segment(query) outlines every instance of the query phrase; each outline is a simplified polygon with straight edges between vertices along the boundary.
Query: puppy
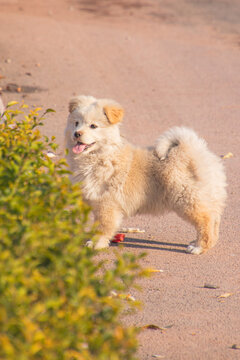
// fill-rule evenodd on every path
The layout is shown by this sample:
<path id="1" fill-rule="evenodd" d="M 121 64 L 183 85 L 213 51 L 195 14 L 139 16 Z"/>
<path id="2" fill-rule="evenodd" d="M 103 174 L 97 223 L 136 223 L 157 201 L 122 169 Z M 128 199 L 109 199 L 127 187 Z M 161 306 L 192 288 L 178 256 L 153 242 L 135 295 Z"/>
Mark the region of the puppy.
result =
<path id="1" fill-rule="evenodd" d="M 226 196 L 226 179 L 221 159 L 209 151 L 204 140 L 199 138 L 194 131 L 184 127 L 174 127 L 160 136 L 154 149 L 150 150 L 135 147 L 130 144 L 120 135 L 119 124 L 122 120 L 124 112 L 122 107 L 113 100 L 105 99 L 96 99 L 90 96 L 80 96 L 71 100 L 69 104 L 69 115 L 65 133 L 68 152 L 67 158 L 72 174 L 71 179 L 75 183 L 80 181 L 84 200 L 92 207 L 101 235 L 94 248 L 98 249 L 108 247 L 111 239 L 119 227 L 123 217 L 148 213 L 157 215 L 172 211 L 196 227 L 197 239 L 187 247 L 187 252 L 194 254 L 201 254 L 215 245 L 218 239 L 220 218 L 224 208 Z"/>

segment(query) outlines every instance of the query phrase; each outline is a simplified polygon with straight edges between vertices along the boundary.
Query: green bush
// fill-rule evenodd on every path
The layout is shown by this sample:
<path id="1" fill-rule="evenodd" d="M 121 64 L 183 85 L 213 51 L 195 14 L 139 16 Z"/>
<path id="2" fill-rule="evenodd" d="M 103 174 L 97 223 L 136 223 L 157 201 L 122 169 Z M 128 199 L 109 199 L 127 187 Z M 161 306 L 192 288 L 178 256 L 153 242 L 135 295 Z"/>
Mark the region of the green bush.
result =
<path id="1" fill-rule="evenodd" d="M 100 260 L 93 249 L 83 246 L 86 240 L 95 236 L 96 232 L 94 228 L 89 226 L 88 217 L 90 209 L 82 200 L 79 186 L 70 184 L 65 160 L 52 161 L 46 154 L 49 149 L 57 149 L 54 140 L 42 136 L 38 128 L 42 123 L 43 118 L 38 113 L 41 109 L 33 110 L 24 115 L 26 105 L 21 106 L 18 110 L 12 110 L 13 102 L 8 105 L 0 124 L 0 360 L 27 360 L 31 359 L 58 360 L 62 359 L 71 360 L 104 360 L 135 359 L 136 345 L 136 328 L 123 328 L 119 319 L 123 307 L 120 299 L 109 296 L 112 290 L 124 293 L 143 272 L 137 263 L 137 259 L 131 254 L 116 254 L 116 259 L 111 269 L 105 266 L 105 262 Z M 45 113 L 53 111 L 49 108 Z"/>

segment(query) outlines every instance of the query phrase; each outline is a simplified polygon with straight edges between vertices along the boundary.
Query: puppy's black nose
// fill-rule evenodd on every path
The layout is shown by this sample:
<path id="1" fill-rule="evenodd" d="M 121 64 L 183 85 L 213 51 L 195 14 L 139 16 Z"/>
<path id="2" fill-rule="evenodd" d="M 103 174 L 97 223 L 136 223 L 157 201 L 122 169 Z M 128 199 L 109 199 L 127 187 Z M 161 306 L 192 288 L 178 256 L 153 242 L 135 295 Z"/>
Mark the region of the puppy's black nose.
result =
<path id="1" fill-rule="evenodd" d="M 76 139 L 81 138 L 79 137 L 83 134 L 82 133 L 81 131 L 75 131 L 74 136 Z"/>

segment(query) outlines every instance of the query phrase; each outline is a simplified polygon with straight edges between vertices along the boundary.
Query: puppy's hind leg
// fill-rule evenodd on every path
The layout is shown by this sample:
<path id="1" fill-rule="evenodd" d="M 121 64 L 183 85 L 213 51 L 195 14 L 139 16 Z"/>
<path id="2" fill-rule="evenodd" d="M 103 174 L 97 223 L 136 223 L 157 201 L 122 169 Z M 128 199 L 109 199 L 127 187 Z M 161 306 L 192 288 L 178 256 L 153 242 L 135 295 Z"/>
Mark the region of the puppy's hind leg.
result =
<path id="1" fill-rule="evenodd" d="M 100 249 L 107 248 L 109 245 L 111 238 L 112 238 L 119 227 L 122 219 L 122 215 L 121 211 L 117 208 L 115 204 L 105 204 L 102 202 L 98 207 L 94 209 L 95 220 L 99 223 L 99 228 L 100 236 L 98 240 L 94 246 L 95 249 Z"/>
<path id="2" fill-rule="evenodd" d="M 217 242 L 219 233 L 220 215 L 216 214 L 212 214 L 205 211 L 203 212 L 194 212 L 188 215 L 188 219 L 195 227 L 197 231 L 197 240 L 191 243 L 187 248 L 187 252 L 198 255 L 205 252 L 209 249 L 213 247 Z"/>

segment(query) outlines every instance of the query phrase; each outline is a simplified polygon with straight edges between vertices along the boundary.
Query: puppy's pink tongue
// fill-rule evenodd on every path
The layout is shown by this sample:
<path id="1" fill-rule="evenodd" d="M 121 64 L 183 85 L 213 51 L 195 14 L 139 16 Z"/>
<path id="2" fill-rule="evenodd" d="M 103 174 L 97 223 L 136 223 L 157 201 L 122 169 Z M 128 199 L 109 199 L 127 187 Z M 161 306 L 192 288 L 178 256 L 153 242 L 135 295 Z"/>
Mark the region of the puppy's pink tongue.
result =
<path id="1" fill-rule="evenodd" d="M 76 154 L 78 154 L 84 151 L 87 146 L 86 144 L 77 144 L 73 147 L 72 151 Z"/>

